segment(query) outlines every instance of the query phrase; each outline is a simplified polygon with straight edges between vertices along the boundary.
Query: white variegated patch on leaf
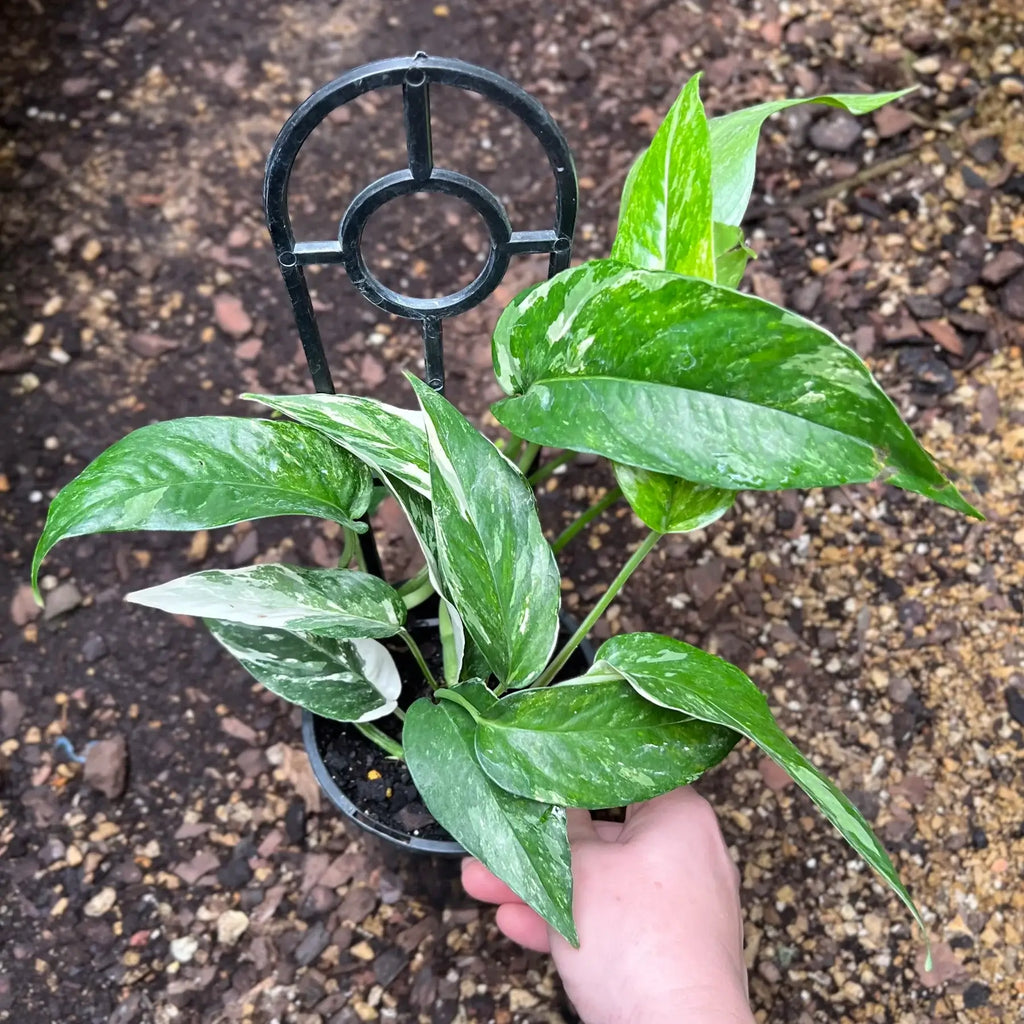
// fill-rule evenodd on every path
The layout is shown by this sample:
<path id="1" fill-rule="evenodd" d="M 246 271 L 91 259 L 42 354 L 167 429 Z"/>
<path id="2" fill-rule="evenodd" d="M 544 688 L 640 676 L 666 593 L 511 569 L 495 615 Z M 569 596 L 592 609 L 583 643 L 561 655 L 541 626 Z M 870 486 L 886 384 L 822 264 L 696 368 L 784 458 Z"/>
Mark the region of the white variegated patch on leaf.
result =
<path id="1" fill-rule="evenodd" d="M 405 606 L 397 592 L 384 581 L 367 573 L 341 569 L 311 569 L 279 564 L 265 564 L 231 570 L 207 570 L 129 594 L 126 600 L 173 613 L 340 638 L 393 636 L 400 631 L 405 619 Z"/>
<path id="2" fill-rule="evenodd" d="M 293 396 L 275 396 L 246 394 L 242 397 L 260 402 L 325 435 L 372 468 L 379 475 L 398 479 L 426 497 L 430 495 L 426 437 L 423 428 L 423 416 L 419 410 L 407 410 L 367 397 L 347 395 L 312 394 Z"/>
<path id="3" fill-rule="evenodd" d="M 256 680 L 278 696 L 323 717 L 341 721 L 365 722 L 391 714 L 395 710 L 401 689 L 401 679 L 393 657 L 382 644 L 372 639 L 342 639 L 213 620 L 207 620 L 206 624 L 212 634 Z"/>

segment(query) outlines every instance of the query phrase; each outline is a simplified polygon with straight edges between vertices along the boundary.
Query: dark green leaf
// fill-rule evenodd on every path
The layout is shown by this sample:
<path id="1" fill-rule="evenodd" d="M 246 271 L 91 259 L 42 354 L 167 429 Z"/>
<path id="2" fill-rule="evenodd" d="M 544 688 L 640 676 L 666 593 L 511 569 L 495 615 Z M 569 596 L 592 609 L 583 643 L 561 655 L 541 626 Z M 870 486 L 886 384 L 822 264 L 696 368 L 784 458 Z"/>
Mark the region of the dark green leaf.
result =
<path id="1" fill-rule="evenodd" d="M 909 89 L 896 92 L 872 94 L 833 95 L 772 101 L 711 119 L 709 123 L 714 207 L 714 219 L 728 225 L 739 225 L 742 221 L 754 182 L 758 136 L 765 120 L 774 113 L 799 104 L 816 103 L 840 108 L 854 114 L 868 113 L 913 91 Z"/>
<path id="2" fill-rule="evenodd" d="M 613 467 L 617 482 L 636 515 L 647 525 L 660 533 L 682 533 L 702 528 L 716 521 L 730 509 L 735 499 L 735 492 L 693 483 L 684 479 L 614 462 Z"/>
<path id="3" fill-rule="evenodd" d="M 342 721 L 367 721 L 385 716 L 395 710 L 401 686 L 400 676 L 390 653 L 375 639 L 338 640 L 333 638 L 207 619 L 206 624 L 213 635 L 257 681 L 282 698 L 324 717 Z"/>
<path id="4" fill-rule="evenodd" d="M 978 515 L 934 465 L 858 356 L 827 332 L 799 316 L 757 298 L 696 279 L 626 267 L 613 261 L 595 261 L 562 273 L 509 305 L 498 322 L 494 338 L 495 368 L 504 390 L 516 396 L 494 405 L 495 416 L 515 434 L 548 446 L 596 453 L 616 461 L 727 490 L 832 486 L 881 478 L 963 512 Z"/>
<path id="5" fill-rule="evenodd" d="M 420 412 L 398 408 L 370 398 L 348 395 L 311 394 L 293 396 L 274 396 L 247 394 L 241 397 L 258 401 L 327 436 L 379 473 L 401 481 L 427 497 L 430 493 L 426 441 Z"/>
<path id="6" fill-rule="evenodd" d="M 396 592 L 384 581 L 369 574 L 342 569 L 308 569 L 287 565 L 266 564 L 232 570 L 207 570 L 127 595 L 127 600 L 173 613 L 336 638 L 387 637 L 397 634 L 405 621 L 406 606 Z"/>
<path id="7" fill-rule="evenodd" d="M 499 787 L 483 772 L 474 755 L 474 720 L 468 711 L 448 700 L 434 704 L 422 698 L 409 707 L 403 731 L 403 744 L 411 777 L 430 812 L 448 832 L 574 945 L 578 943 L 572 917 L 572 878 L 565 810 L 512 795 Z M 466 683 L 457 690 L 479 709 L 494 700 L 480 684 Z"/>
<path id="8" fill-rule="evenodd" d="M 522 474 L 446 400 L 417 379 L 409 378 L 425 411 L 430 455 L 431 487 L 439 566 L 445 592 L 460 614 L 467 630 L 501 683 L 513 687 L 526 685 L 542 671 L 551 653 L 557 636 L 560 580 L 554 557 L 542 531 L 532 491 Z"/>
<path id="9" fill-rule="evenodd" d="M 645 800 L 691 782 L 724 757 L 739 738 L 732 730 L 697 721 L 690 715 L 668 710 L 643 699 L 618 675 L 597 664 L 586 677 L 551 687 L 524 691 L 504 697 L 482 715 L 477 725 L 476 753 L 481 766 L 499 786 L 517 794 L 562 805 L 595 808 L 610 807 Z"/>
<path id="10" fill-rule="evenodd" d="M 671 271 L 710 279 L 714 278 L 714 257 L 712 239 L 711 157 L 708 127 L 699 93 L 699 76 L 695 74 L 684 88 L 656 133 L 649 148 L 630 172 L 624 190 L 617 233 L 611 252 L 612 258 L 634 266 Z"/>
<path id="11" fill-rule="evenodd" d="M 924 929 L 922 920 L 885 850 L 859 812 L 841 792 L 808 762 L 776 724 L 764 697 L 747 676 L 731 664 L 681 642 L 653 633 L 616 636 L 604 643 L 596 656 L 618 670 L 642 696 L 661 705 L 740 732 L 759 746 L 792 777 L 849 843 L 881 876 L 907 906 Z"/>
<path id="12" fill-rule="evenodd" d="M 316 432 L 298 424 L 225 417 L 197 417 L 169 421 L 140 428 L 106 450 L 55 496 L 32 562 L 33 585 L 42 559 L 61 539 L 93 533 L 141 530 L 196 530 L 230 525 L 241 521 L 280 515 L 309 515 L 330 519 L 363 533 L 365 526 L 354 521 L 366 511 L 372 481 L 368 469 Z"/>

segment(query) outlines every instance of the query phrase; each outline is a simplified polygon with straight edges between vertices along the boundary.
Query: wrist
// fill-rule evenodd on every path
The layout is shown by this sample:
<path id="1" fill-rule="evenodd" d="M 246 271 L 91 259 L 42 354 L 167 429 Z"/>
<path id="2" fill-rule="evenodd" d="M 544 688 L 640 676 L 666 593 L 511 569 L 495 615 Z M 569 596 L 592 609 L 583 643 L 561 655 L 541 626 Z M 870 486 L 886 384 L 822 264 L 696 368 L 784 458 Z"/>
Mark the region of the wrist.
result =
<path id="1" fill-rule="evenodd" d="M 634 1014 L 627 1017 L 621 1024 L 756 1024 L 744 989 L 740 991 L 734 983 L 727 982 L 717 986 L 703 985 L 698 988 L 691 987 L 674 989 L 659 996 L 656 1005 L 639 1006 Z"/>

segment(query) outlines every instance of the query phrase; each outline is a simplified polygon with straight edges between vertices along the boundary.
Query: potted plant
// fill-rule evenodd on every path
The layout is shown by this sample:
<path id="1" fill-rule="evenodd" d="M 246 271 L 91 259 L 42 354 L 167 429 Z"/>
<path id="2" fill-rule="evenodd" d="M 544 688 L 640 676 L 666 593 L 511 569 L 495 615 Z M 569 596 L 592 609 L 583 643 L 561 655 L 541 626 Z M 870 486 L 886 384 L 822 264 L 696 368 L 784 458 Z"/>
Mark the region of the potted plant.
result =
<path id="1" fill-rule="evenodd" d="M 268 689 L 372 742 L 381 764 L 404 762 L 433 818 L 571 941 L 575 941 L 565 806 L 603 808 L 649 798 L 696 779 L 746 736 L 782 766 L 922 923 L 885 850 L 851 802 L 807 761 L 778 727 L 763 696 L 740 669 L 675 639 L 650 633 L 611 636 L 589 664 L 570 666 L 591 628 L 663 535 L 702 528 L 728 512 L 738 491 L 821 487 L 880 480 L 980 518 L 924 451 L 858 356 L 823 329 L 785 309 L 735 290 L 748 258 L 740 224 L 751 190 L 759 128 L 770 114 L 802 99 L 775 102 L 708 120 L 694 78 L 687 84 L 626 181 L 612 258 L 587 262 L 519 294 L 502 314 L 493 337 L 494 369 L 506 396 L 492 411 L 512 436 L 494 444 L 443 397 L 409 375 L 418 408 L 409 411 L 356 395 L 249 396 L 287 419 L 200 417 L 143 426 L 103 453 L 55 497 L 31 571 L 62 538 L 96 532 L 147 529 L 193 530 L 275 515 L 322 516 L 341 524 L 350 543 L 364 529 L 375 477 L 402 507 L 423 550 L 425 565 L 398 588 L 349 565 L 356 547 L 348 544 L 336 570 L 274 565 L 204 571 L 128 596 L 137 603 L 201 617 L 219 642 Z M 578 627 L 558 644 L 561 579 L 555 555 L 599 511 L 621 496 L 649 531 Z M 617 488 L 551 543 L 542 530 L 532 489 L 577 451 L 604 456 L 613 464 Z M 861 114 L 903 94 L 812 99 Z M 421 605 L 430 598 L 433 629 L 424 633 Z"/>

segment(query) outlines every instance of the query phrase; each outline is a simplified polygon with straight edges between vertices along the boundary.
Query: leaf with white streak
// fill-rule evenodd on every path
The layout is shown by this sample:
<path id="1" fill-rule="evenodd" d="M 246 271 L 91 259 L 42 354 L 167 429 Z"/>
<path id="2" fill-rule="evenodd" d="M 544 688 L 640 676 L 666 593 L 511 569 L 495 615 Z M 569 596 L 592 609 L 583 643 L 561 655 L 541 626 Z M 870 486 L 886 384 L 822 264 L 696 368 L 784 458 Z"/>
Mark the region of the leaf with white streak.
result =
<path id="1" fill-rule="evenodd" d="M 522 798 L 502 789 L 483 772 L 474 754 L 474 719 L 466 709 L 446 699 L 435 704 L 424 697 L 409 707 L 403 729 L 403 744 L 410 773 L 430 813 L 465 848 L 574 945 L 578 945 L 572 914 L 572 873 L 564 809 Z M 495 699 L 481 684 L 470 682 L 457 689 L 479 711 Z"/>
<path id="2" fill-rule="evenodd" d="M 717 520 L 731 508 L 735 498 L 735 492 L 690 482 L 681 478 L 614 462 L 613 468 L 617 482 L 636 515 L 647 525 L 660 533 L 682 533 L 704 528 Z"/>
<path id="3" fill-rule="evenodd" d="M 400 480 L 426 497 L 430 495 L 426 440 L 420 411 L 403 409 L 366 397 L 347 395 L 312 394 L 293 396 L 276 396 L 245 394 L 243 398 L 258 401 L 327 436 L 368 465 L 380 475 Z"/>
<path id="4" fill-rule="evenodd" d="M 513 687 L 527 685 L 543 670 L 557 637 L 560 579 L 555 560 L 541 527 L 533 492 L 519 470 L 450 403 L 416 378 L 409 378 L 426 415 L 430 457 L 432 503 L 439 565 L 444 589 L 500 683 Z"/>
<path id="5" fill-rule="evenodd" d="M 388 715 L 395 710 L 401 687 L 401 679 L 393 658 L 383 645 L 372 639 L 339 640 L 334 638 L 207 619 L 206 624 L 212 634 L 258 682 L 280 697 L 323 717 L 341 721 L 365 722 Z"/>
<path id="6" fill-rule="evenodd" d="M 821 487 L 881 479 L 980 518 L 937 468 L 859 357 L 830 334 L 802 317 L 760 299 L 701 280 L 603 260 L 567 270 L 512 302 L 499 319 L 492 342 L 498 382 L 512 397 L 491 407 L 497 419 L 516 435 L 544 446 L 595 453 L 619 462 L 727 490 Z"/>
<path id="7" fill-rule="evenodd" d="M 398 633 L 405 622 L 405 605 L 395 590 L 382 580 L 366 573 L 340 569 L 310 569 L 278 564 L 266 564 L 231 570 L 208 570 L 129 594 L 125 600 L 173 613 L 339 638 L 392 636 Z"/>
<path id="8" fill-rule="evenodd" d="M 880 874 L 897 896 L 906 904 L 924 931 L 923 921 L 882 844 L 852 802 L 805 758 L 778 726 L 763 695 L 742 671 L 719 658 L 674 639 L 647 632 L 613 637 L 602 645 L 596 657 L 616 668 L 641 696 L 665 708 L 690 715 L 705 722 L 732 729 L 758 744 L 766 754 L 788 773 L 855 850 Z"/>
<path id="9" fill-rule="evenodd" d="M 713 279 L 715 271 L 712 230 L 711 156 L 708 126 L 699 92 L 699 75 L 695 75 L 685 86 L 656 133 L 648 149 L 630 171 L 623 193 L 618 230 L 611 252 L 611 258 L 636 266 Z"/>
<path id="10" fill-rule="evenodd" d="M 552 687 L 525 690 L 502 698 L 478 718 L 475 744 L 476 756 L 487 775 L 505 790 L 536 800 L 574 807 L 601 808 L 643 801 L 695 780 L 729 753 L 739 737 L 733 731 L 651 703 L 636 693 L 620 675 L 599 662 L 584 676 Z"/>
<path id="11" fill-rule="evenodd" d="M 139 428 L 103 452 L 54 497 L 31 565 L 34 585 L 42 558 L 62 539 L 94 533 L 145 530 L 199 530 L 231 525 L 240 521 L 282 515 L 310 515 L 330 519 L 357 532 L 365 532 L 366 525 L 355 521 L 365 512 L 370 498 L 371 476 L 366 467 L 313 430 L 299 424 L 240 418 L 205 416 L 172 420 Z"/>

